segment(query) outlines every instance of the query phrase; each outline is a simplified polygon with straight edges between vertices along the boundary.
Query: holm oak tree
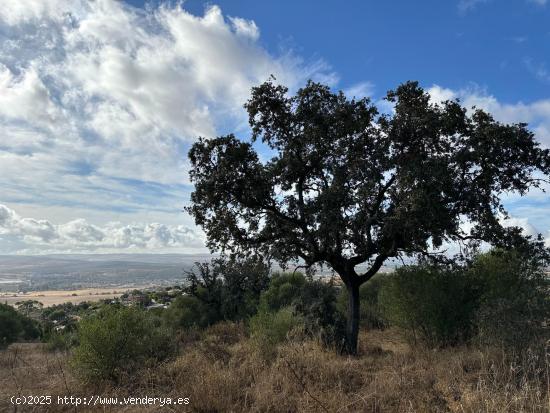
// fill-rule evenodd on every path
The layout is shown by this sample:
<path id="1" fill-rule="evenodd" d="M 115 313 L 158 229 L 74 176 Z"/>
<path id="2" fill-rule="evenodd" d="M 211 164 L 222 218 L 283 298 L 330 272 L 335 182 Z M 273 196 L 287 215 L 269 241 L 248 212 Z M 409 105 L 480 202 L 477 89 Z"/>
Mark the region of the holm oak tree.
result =
<path id="1" fill-rule="evenodd" d="M 271 80 L 252 89 L 251 99 L 245 104 L 251 129 L 251 139 L 243 141 L 232 135 L 197 140 L 188 154 L 191 162 L 190 179 L 195 185 L 188 211 L 205 231 L 209 248 L 228 252 L 257 251 L 284 263 L 301 260 L 308 266 L 326 264 L 339 275 L 348 291 L 347 351 L 356 353 L 359 324 L 359 286 L 374 276 L 388 258 L 418 255 L 432 256 L 448 242 L 483 241 L 502 247 L 512 247 L 526 241 L 518 227 L 503 227 L 501 217 L 506 214 L 500 198 L 505 193 L 515 192 L 523 195 L 532 187 L 539 187 L 550 171 L 550 151 L 541 148 L 525 124 L 502 124 L 484 111 L 474 108 L 468 112 L 457 100 L 435 104 L 417 82 L 406 82 L 385 97 L 394 107 L 390 114 L 380 113 L 369 99 L 349 99 L 341 92 L 335 93 L 327 86 L 310 81 L 292 97 L 285 88 Z M 357 269 L 360 264 L 368 269 L 362 272 Z M 264 148 L 261 155 L 255 150 L 259 146 Z M 469 231 L 465 230 L 464 222 L 470 222 Z"/>

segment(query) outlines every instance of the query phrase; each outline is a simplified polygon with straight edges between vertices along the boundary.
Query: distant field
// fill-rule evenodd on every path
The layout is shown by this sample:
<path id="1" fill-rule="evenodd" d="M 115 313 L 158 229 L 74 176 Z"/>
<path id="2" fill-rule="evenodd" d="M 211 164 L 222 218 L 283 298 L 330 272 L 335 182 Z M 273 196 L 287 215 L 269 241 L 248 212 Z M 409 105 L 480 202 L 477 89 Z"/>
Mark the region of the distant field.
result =
<path id="1" fill-rule="evenodd" d="M 35 300 L 40 302 L 46 307 L 67 302 L 78 303 L 86 301 L 95 301 L 117 297 L 130 290 L 143 288 L 145 287 L 122 287 L 120 288 L 113 287 L 109 288 L 93 288 L 74 290 L 58 290 L 40 291 L 24 293 L 0 293 L 0 302 L 12 305 L 19 301 L 28 300 Z"/>

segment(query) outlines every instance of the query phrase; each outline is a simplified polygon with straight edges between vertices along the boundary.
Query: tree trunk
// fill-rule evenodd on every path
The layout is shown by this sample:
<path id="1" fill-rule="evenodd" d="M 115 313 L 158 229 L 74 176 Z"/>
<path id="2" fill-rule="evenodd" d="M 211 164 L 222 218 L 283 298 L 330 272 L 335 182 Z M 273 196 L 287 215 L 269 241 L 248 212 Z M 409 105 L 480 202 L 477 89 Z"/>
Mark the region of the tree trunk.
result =
<path id="1" fill-rule="evenodd" d="M 348 354 L 355 355 L 357 354 L 358 335 L 359 331 L 360 311 L 359 285 L 352 283 L 346 285 L 348 294 L 348 313 L 346 329 L 346 350 Z"/>

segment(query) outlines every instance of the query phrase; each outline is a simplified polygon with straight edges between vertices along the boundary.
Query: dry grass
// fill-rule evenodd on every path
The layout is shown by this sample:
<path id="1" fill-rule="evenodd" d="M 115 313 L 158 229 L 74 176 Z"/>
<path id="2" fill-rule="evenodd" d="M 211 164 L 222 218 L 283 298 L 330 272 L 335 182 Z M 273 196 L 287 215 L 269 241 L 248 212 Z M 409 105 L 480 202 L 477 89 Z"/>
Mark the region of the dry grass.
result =
<path id="1" fill-rule="evenodd" d="M 77 304 L 83 302 L 96 302 L 100 300 L 116 298 L 127 292 L 137 289 L 151 288 L 150 284 L 145 286 L 125 287 L 93 288 L 70 290 L 56 290 L 34 291 L 24 293 L 14 292 L 6 292 L 0 293 L 0 302 L 13 306 L 18 302 L 28 300 L 35 300 L 41 303 L 46 307 L 67 303 Z"/>
<path id="2" fill-rule="evenodd" d="M 359 357 L 344 357 L 324 349 L 314 341 L 290 341 L 281 346 L 273 359 L 266 360 L 253 342 L 247 338 L 243 327 L 227 324 L 214 327 L 201 336 L 182 340 L 180 357 L 142 371 L 128 378 L 123 386 L 116 388 L 108 386 L 93 388 L 77 383 L 67 367 L 67 355 L 46 353 L 39 345 L 16 345 L 0 354 L 0 411 L 10 411 L 6 395 L 25 394 L 79 395 L 94 394 L 109 396 L 116 395 L 190 397 L 191 403 L 186 409 L 124 407 L 118 410 L 78 408 L 78 411 L 132 411 L 260 412 L 549 412 L 548 371 L 535 371 L 535 365 L 518 365 L 508 361 L 506 356 L 498 352 L 481 351 L 466 347 L 433 351 L 409 347 L 396 330 L 362 332 Z M 72 408 L 52 406 L 49 411 L 76 411 Z"/>

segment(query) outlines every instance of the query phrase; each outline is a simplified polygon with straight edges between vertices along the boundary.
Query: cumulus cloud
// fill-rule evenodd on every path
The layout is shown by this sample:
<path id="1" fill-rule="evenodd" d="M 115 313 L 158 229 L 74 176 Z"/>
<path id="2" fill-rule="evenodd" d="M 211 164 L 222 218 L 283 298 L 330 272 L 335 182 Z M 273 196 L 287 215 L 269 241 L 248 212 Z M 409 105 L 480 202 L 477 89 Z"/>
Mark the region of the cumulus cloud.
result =
<path id="1" fill-rule="evenodd" d="M 111 222 L 101 226 L 90 224 L 84 219 L 77 219 L 61 224 L 54 224 L 47 220 L 28 218 L 22 217 L 13 210 L 4 205 L 0 204 L 0 240 L 6 239 L 10 241 L 7 245 L 13 244 L 20 245 L 21 250 L 0 250 L 1 253 L 34 252 L 104 252 L 126 250 L 155 252 L 176 249 L 183 251 L 205 250 L 202 234 L 182 225 L 168 225 L 157 223 L 136 223 L 128 225 L 124 225 L 118 222 Z"/>
<path id="2" fill-rule="evenodd" d="M 5 0 L 0 9 L 0 178 L 0 202 L 82 208 L 83 214 L 90 210 L 117 211 L 130 215 L 145 210 L 177 214 L 188 195 L 187 178 L 187 151 L 197 137 L 246 130 L 246 117 L 242 106 L 248 97 L 251 87 L 265 80 L 272 74 L 293 90 L 309 78 L 334 84 L 338 79 L 324 61 L 318 60 L 306 61 L 288 49 L 272 55 L 260 44 L 260 30 L 255 22 L 235 16 L 226 17 L 218 6 L 209 6 L 202 15 L 193 15 L 179 5 L 163 4 L 142 9 L 114 0 Z M 23 221 L 30 226 L 24 239 L 44 239 L 49 230 L 46 223 Z M 143 228 L 142 232 L 162 234 L 164 229 Z M 64 239 L 57 228 L 54 239 Z"/>
<path id="3" fill-rule="evenodd" d="M 542 142 L 545 146 L 550 147 L 550 99 L 543 99 L 528 103 L 519 102 L 513 103 L 503 103 L 483 89 L 475 86 L 468 88 L 458 90 L 454 90 L 442 87 L 438 85 L 434 85 L 427 90 L 434 102 L 441 102 L 447 100 L 459 99 L 464 106 L 468 108 L 476 107 L 488 111 L 498 120 L 505 123 L 528 123 L 530 128 L 535 132 L 538 140 Z"/>
<path id="4" fill-rule="evenodd" d="M 545 244 L 550 249 L 550 231 L 546 231 L 546 236 L 533 225 L 530 223 L 528 218 L 522 218 L 515 216 L 511 216 L 506 219 L 501 219 L 501 224 L 505 227 L 518 227 L 522 229 L 522 234 L 526 236 L 530 236 L 534 239 L 539 235 L 543 235 Z"/>
<path id="5" fill-rule="evenodd" d="M 509 216 L 507 219 L 501 218 L 500 222 L 501 222 L 502 226 L 507 227 L 505 228 L 512 227 L 518 227 L 522 229 L 522 234 L 526 236 L 536 237 L 541 233 L 531 224 L 527 218 L 522 218 L 514 216 Z"/>
<path id="6" fill-rule="evenodd" d="M 200 243 L 201 238 L 186 226 L 181 226 L 181 207 L 188 195 L 186 155 L 190 145 L 197 137 L 246 130 L 246 118 L 242 106 L 252 86 L 265 80 L 272 74 L 293 90 L 309 78 L 335 85 L 339 79 L 323 60 L 307 61 L 288 49 L 273 55 L 260 44 L 261 29 L 252 21 L 236 16 L 226 17 L 218 6 L 209 6 L 201 16 L 193 15 L 180 6 L 162 5 L 138 9 L 116 0 L 4 0 L 0 11 L 0 203 L 48 208 L 72 208 L 84 211 L 72 217 L 88 217 L 85 212 L 102 213 L 106 217 L 99 226 L 82 219 L 64 219 L 61 211 L 52 219 L 23 218 L 7 207 L 0 208 L 0 248 L 69 250 L 154 249 L 177 248 Z M 455 91 L 435 85 L 430 91 L 434 99 L 461 97 L 464 102 L 488 109 L 503 121 L 529 121 L 539 136 L 550 146 L 550 101 L 543 100 L 530 103 L 503 104 L 489 94 L 476 88 Z M 372 94 L 373 84 L 364 82 L 351 86 L 345 93 L 358 97 Z M 118 219 L 113 212 L 139 217 L 136 224 L 125 218 L 123 223 L 104 223 L 110 218 Z M 170 224 L 147 224 L 156 219 L 142 220 L 149 213 L 163 215 Z M 473 4 L 481 0 L 464 2 Z"/>
<path id="7" fill-rule="evenodd" d="M 210 6 L 202 16 L 194 16 L 178 6 L 173 7 L 165 5 L 145 11 L 113 0 L 79 0 L 65 1 L 7 0 L 0 11 L 1 46 L 0 51 L 0 116 L 2 127 L 10 130 L 8 144 L 15 144 L 32 131 L 36 133 L 38 143 L 26 146 L 28 151 L 47 153 L 56 158 L 67 152 L 93 159 L 93 170 L 99 175 L 165 183 L 181 182 L 186 176 L 185 154 L 189 143 L 199 136 L 214 136 L 222 125 L 241 125 L 245 119 L 242 107 L 253 85 L 265 80 L 272 74 L 292 88 L 308 77 L 334 78 L 321 60 L 307 64 L 289 51 L 274 57 L 258 44 L 259 30 L 254 22 L 237 17 L 225 18 L 218 6 Z"/>

